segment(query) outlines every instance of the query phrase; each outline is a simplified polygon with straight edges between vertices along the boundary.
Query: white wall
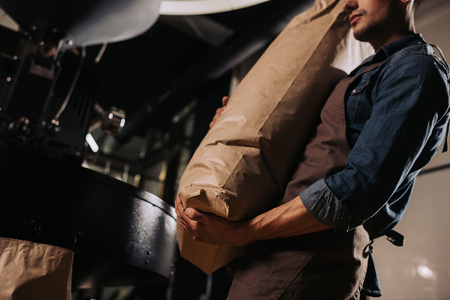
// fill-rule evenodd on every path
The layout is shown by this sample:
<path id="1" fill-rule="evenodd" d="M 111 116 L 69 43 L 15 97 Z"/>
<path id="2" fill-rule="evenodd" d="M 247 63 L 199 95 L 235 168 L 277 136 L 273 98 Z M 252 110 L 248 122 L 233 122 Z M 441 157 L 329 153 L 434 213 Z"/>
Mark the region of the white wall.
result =
<path id="1" fill-rule="evenodd" d="M 450 300 L 450 168 L 418 176 L 410 204 L 403 219 L 395 229 L 406 236 L 406 242 L 404 247 L 396 247 L 382 238 L 375 241 L 374 246 L 374 257 L 383 293 L 382 299 L 389 300 Z M 445 1 L 416 20 L 417 30 L 423 34 L 425 39 L 429 43 L 435 43 L 442 49 L 445 57 L 450 58 L 450 1 Z M 442 154 L 440 151 L 430 164 L 427 169 L 450 164 L 450 153 Z"/>
<path id="2" fill-rule="evenodd" d="M 450 1 L 443 1 L 432 10 L 424 14 L 420 14 L 416 21 L 417 31 L 423 34 L 425 39 L 428 43 L 437 44 L 444 52 L 444 54 L 448 59 L 450 55 Z M 424 2 L 431 0 L 422 0 Z"/>

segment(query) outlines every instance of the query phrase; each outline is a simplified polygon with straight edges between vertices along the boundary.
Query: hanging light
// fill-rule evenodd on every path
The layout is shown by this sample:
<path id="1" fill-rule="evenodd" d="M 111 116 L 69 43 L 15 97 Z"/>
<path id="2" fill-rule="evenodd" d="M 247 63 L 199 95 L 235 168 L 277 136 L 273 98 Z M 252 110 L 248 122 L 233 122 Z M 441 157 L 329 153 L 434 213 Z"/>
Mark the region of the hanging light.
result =
<path id="1" fill-rule="evenodd" d="M 166 0 L 161 2 L 160 13 L 162 15 L 197 15 L 215 13 L 224 12 L 239 9 L 258 4 L 268 1 L 269 0 L 204 0 L 196 1 L 186 0 L 182 1 L 170 0 Z"/>

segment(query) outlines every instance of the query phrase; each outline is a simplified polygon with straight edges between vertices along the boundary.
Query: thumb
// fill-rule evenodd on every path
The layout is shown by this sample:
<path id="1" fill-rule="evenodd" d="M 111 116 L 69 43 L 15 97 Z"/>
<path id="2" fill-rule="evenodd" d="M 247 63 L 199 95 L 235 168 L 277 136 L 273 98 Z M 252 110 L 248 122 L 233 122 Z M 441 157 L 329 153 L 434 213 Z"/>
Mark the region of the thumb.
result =
<path id="1" fill-rule="evenodd" d="M 203 221 L 204 217 L 204 215 L 198 211 L 192 208 L 187 208 L 185 212 L 185 213 L 191 220 L 198 221 Z"/>

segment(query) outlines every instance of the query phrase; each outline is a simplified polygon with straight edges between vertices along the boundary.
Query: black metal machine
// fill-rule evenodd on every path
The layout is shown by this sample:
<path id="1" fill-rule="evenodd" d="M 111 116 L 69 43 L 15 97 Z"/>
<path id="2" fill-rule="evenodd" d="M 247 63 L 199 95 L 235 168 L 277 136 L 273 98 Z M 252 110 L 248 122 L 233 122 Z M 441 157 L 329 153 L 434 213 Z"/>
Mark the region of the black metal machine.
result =
<path id="1" fill-rule="evenodd" d="M 108 286 L 133 285 L 142 285 L 168 282 L 172 268 L 172 264 L 176 248 L 175 230 L 176 218 L 173 208 L 156 196 L 110 177 L 59 159 L 3 145 L 0 149 L 0 180 L 2 195 L 0 202 L 0 236 L 22 239 L 64 247 L 75 251 L 73 278 L 73 286 L 82 288 Z"/>
<path id="2" fill-rule="evenodd" d="M 131 38 L 147 30 L 157 19 L 161 0 L 135 0 L 131 1 L 109 0 L 85 0 L 74 2 L 64 2 L 53 0 L 32 1 L 28 0 L 7 1 L 1 0 L 0 5 L 21 27 L 18 33 L 0 26 L 0 120 L 2 124 L 2 139 L 17 145 L 58 151 L 60 155 L 82 156 L 89 114 L 92 108 L 92 100 L 80 90 L 73 92 L 85 58 L 85 46 L 100 44 Z M 60 78 L 62 69 L 72 67 L 64 64 L 64 58 L 77 52 L 78 63 L 64 80 Z M 63 81 L 72 83 L 64 86 Z"/>
<path id="3" fill-rule="evenodd" d="M 83 47 L 130 38 L 148 29 L 158 17 L 160 0 L 85 0 L 73 2 L 50 0 L 35 1 L 25 0 L 1 0 L 0 5 L 22 28 L 16 32 L 0 26 L 0 170 L 0 236 L 17 238 L 60 246 L 74 250 L 73 285 L 80 288 L 122 285 L 140 285 L 167 282 L 170 276 L 176 247 L 175 230 L 176 216 L 172 207 L 155 196 L 118 180 L 82 167 L 89 116 L 94 107 L 93 100 L 81 90 L 74 89 L 85 55 Z M 107 113 L 104 120 L 106 130 L 119 130 L 123 125 L 123 114 L 119 109 Z M 65 56 L 74 56 L 77 63 L 69 74 L 71 85 L 61 84 L 61 70 L 65 67 Z"/>

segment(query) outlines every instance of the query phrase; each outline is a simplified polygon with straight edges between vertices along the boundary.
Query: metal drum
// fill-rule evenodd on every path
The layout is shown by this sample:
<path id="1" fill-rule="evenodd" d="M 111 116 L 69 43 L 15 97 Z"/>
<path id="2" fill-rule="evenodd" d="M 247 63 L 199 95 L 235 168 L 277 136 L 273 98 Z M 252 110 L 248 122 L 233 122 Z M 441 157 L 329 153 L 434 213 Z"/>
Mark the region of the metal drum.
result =
<path id="1" fill-rule="evenodd" d="M 175 229 L 176 225 L 175 209 L 155 196 L 121 181 L 71 163 L 14 147 L 0 144 L 0 231 L 0 236 L 22 239 L 64 247 L 74 250 L 75 254 L 73 269 L 73 286 L 80 288 L 128 285 L 148 285 L 168 282 L 171 273 L 176 247 Z"/>

